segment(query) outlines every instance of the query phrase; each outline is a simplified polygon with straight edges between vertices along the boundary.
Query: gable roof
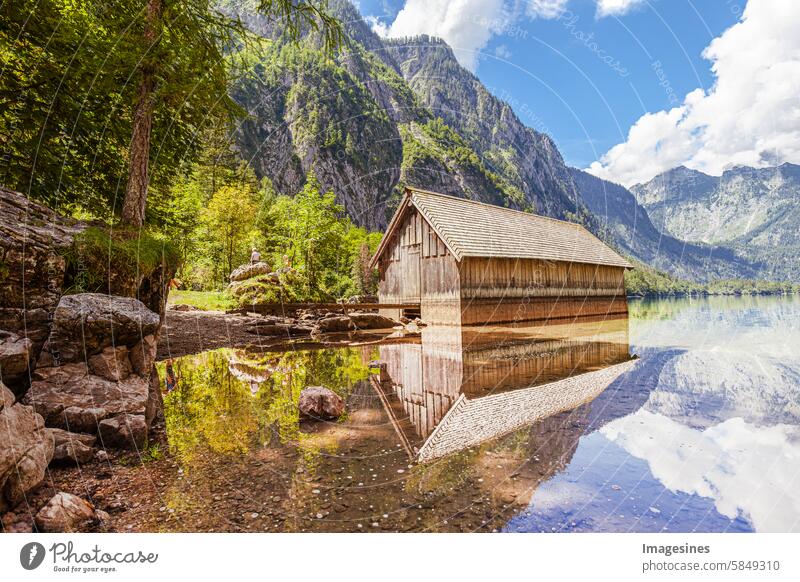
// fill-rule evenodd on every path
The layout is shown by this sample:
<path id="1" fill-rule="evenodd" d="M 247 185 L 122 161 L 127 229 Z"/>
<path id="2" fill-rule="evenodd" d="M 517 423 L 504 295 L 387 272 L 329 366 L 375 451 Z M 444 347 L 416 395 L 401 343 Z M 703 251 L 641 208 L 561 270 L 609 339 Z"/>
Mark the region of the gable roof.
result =
<path id="1" fill-rule="evenodd" d="M 407 208 L 412 205 L 420 212 L 458 262 L 464 257 L 487 257 L 537 259 L 602 265 L 631 268 L 631 264 L 581 225 L 470 200 L 412 188 L 408 188 L 372 260 L 372 267 L 386 249 Z"/>

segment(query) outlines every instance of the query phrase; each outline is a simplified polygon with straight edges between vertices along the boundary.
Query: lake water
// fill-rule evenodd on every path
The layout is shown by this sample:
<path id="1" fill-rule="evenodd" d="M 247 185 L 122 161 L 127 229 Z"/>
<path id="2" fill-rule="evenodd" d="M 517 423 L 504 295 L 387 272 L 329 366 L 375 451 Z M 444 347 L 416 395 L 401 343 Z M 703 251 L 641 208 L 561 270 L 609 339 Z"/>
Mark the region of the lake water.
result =
<path id="1" fill-rule="evenodd" d="M 421 338 L 333 349 L 263 353 L 222 349 L 176 360 L 180 386 L 164 398 L 169 444 L 180 465 L 179 478 L 170 484 L 166 502 L 179 516 L 176 529 L 271 531 L 578 531 L 689 532 L 800 531 L 800 299 L 755 297 L 633 301 L 629 319 L 472 328 L 424 328 Z M 327 386 L 346 399 L 346 415 L 335 422 L 301 420 L 296 407 L 301 389 L 311 385 Z"/>

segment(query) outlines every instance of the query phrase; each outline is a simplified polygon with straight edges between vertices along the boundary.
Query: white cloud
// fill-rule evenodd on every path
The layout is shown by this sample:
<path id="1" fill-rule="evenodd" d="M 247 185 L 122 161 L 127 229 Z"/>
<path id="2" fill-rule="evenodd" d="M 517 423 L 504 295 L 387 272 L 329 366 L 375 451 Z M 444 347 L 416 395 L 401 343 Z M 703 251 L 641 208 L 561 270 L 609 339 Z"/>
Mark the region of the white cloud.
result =
<path id="1" fill-rule="evenodd" d="M 530 17 L 535 18 L 552 19 L 557 18 L 563 14 L 566 9 L 566 6 L 569 0 L 529 0 L 526 8 L 526 12 Z"/>
<path id="2" fill-rule="evenodd" d="M 394 38 L 415 36 L 425 34 L 442 38 L 452 47 L 457 58 L 462 65 L 473 71 L 477 68 L 480 53 L 494 36 L 507 33 L 519 32 L 518 21 L 526 19 L 556 20 L 564 15 L 571 0 L 406 0 L 393 22 L 389 23 L 374 16 L 365 15 L 365 19 L 374 31 L 381 36 Z M 645 0 L 596 0 L 598 16 L 622 14 Z"/>
<path id="3" fill-rule="evenodd" d="M 645 114 L 631 127 L 626 141 L 613 147 L 588 169 L 599 177 L 628 185 L 649 180 L 657 174 L 682 164 L 718 176 L 725 168 L 735 165 L 765 166 L 786 161 L 800 163 L 800 46 L 800 4 L 794 0 L 749 0 L 740 22 L 727 30 L 705 49 L 703 56 L 711 61 L 716 81 L 710 90 L 697 89 L 688 94 L 681 105 L 670 110 Z"/>
<path id="4" fill-rule="evenodd" d="M 505 45 L 498 45 L 494 51 L 495 56 L 502 59 L 507 60 L 512 56 L 511 50 Z"/>
<path id="5" fill-rule="evenodd" d="M 800 428 L 791 425 L 759 426 L 748 423 L 740 418 L 732 418 L 702 431 L 690 428 L 667 417 L 641 409 L 632 415 L 612 422 L 599 431 L 634 456 L 647 462 L 652 473 L 667 489 L 712 498 L 718 512 L 731 519 L 741 516 L 748 518 L 758 532 L 793 532 L 800 528 L 800 496 L 796 487 L 797 469 L 800 458 Z"/>
<path id="6" fill-rule="evenodd" d="M 380 36 L 385 37 L 389 36 L 389 25 L 380 20 L 377 16 L 372 15 L 368 15 L 363 17 L 364 19 L 374 32 Z"/>
<path id="7" fill-rule="evenodd" d="M 451 46 L 460 63 L 467 68 L 474 71 L 477 66 L 479 53 L 486 46 L 493 35 L 501 31 L 509 24 L 510 16 L 505 12 L 503 0 L 408 0 L 385 32 L 386 37 L 407 37 L 425 34 L 442 38 Z"/>
<path id="8" fill-rule="evenodd" d="M 597 13 L 598 17 L 623 15 L 635 7 L 644 4 L 644 0 L 597 0 Z"/>

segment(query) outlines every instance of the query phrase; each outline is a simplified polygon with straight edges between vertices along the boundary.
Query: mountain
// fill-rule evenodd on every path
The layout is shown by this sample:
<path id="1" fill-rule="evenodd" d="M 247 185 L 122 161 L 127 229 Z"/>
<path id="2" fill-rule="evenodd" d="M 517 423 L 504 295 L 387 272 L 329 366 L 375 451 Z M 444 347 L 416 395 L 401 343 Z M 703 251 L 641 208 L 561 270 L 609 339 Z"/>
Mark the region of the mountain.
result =
<path id="1" fill-rule="evenodd" d="M 648 212 L 632 193 L 621 185 L 601 179 L 581 170 L 571 168 L 570 172 L 585 205 L 603 227 L 602 237 L 623 252 L 651 266 L 680 277 L 698 281 L 720 278 L 754 278 L 762 267 L 738 255 L 728 247 L 686 242 L 664 233 L 653 224 Z"/>
<path id="2" fill-rule="evenodd" d="M 764 263 L 759 276 L 776 279 L 800 280 L 800 242 L 797 238 L 800 222 L 800 166 L 787 163 L 776 167 L 758 168 L 740 166 L 727 170 L 718 178 L 682 166 L 661 174 L 645 184 L 640 184 L 630 188 L 638 201 L 647 211 L 656 227 L 673 236 L 692 242 L 724 245 L 746 260 Z"/>
<path id="3" fill-rule="evenodd" d="M 385 40 L 373 33 L 355 8 L 345 0 L 330 1 L 330 10 L 342 21 L 348 41 L 337 57 L 325 57 L 316 34 L 307 34 L 298 45 L 284 42 L 271 23 L 254 14 L 251 0 L 227 0 L 222 8 L 239 15 L 249 28 L 267 40 L 261 50 L 237 55 L 248 64 L 248 72 L 232 88 L 232 96 L 249 114 L 236 133 L 239 150 L 260 177 L 269 177 L 280 192 L 294 193 L 300 189 L 308 171 L 313 170 L 324 187 L 333 189 L 353 221 L 371 229 L 385 228 L 405 184 L 551 216 L 591 222 L 566 165 L 551 138 L 524 125 L 507 104 L 491 95 L 476 77 L 459 65 L 450 47 L 441 40 L 424 36 L 410 39 Z"/>
<path id="4" fill-rule="evenodd" d="M 348 0 L 331 0 L 328 8 L 341 20 L 347 41 L 336 57 L 323 54 L 319 36 L 311 31 L 296 44 L 285 41 L 273 23 L 257 15 L 253 0 L 222 0 L 224 9 L 239 16 L 264 41 L 258 50 L 244 49 L 232 58 L 241 60 L 247 72 L 232 86 L 231 95 L 249 113 L 236 130 L 237 148 L 259 177 L 269 177 L 278 191 L 291 194 L 300 190 L 309 171 L 313 171 L 323 186 L 336 192 L 337 200 L 356 223 L 372 230 L 384 230 L 406 184 L 413 186 L 582 223 L 623 252 L 673 275 L 699 280 L 754 277 L 764 271 L 759 258 L 701 238 L 685 243 L 680 235 L 667 230 L 660 209 L 684 191 L 643 193 L 640 201 L 626 189 L 567 166 L 551 137 L 524 125 L 509 104 L 491 94 L 477 77 L 462 67 L 445 41 L 427 36 L 387 40 L 376 35 Z M 707 195 L 714 190 L 713 177 L 683 177 Z M 650 222 L 651 207 L 658 218 Z"/>

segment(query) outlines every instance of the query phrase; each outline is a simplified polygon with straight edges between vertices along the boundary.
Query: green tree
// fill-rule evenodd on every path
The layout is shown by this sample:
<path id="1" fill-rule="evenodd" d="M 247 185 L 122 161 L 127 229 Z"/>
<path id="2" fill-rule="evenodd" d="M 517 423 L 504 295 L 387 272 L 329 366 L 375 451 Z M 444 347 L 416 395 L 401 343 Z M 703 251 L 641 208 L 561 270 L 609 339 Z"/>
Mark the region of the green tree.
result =
<path id="1" fill-rule="evenodd" d="M 138 83 L 135 99 L 128 180 L 122 211 L 122 221 L 135 226 L 143 225 L 149 182 L 149 159 L 151 155 L 151 132 L 154 116 L 159 107 L 172 114 L 186 110 L 202 112 L 208 104 L 231 112 L 236 108 L 228 95 L 228 71 L 221 53 L 244 32 L 240 22 L 229 18 L 214 8 L 211 0 L 147 0 L 142 35 L 143 57 L 138 68 Z M 259 12 L 282 25 L 285 34 L 295 41 L 309 28 L 322 32 L 325 48 L 332 51 L 341 41 L 342 32 L 339 23 L 319 7 L 319 3 L 305 0 L 259 0 Z M 201 78 L 206 82 L 194 82 Z"/>
<path id="2" fill-rule="evenodd" d="M 335 274 L 348 257 L 342 255 L 345 248 L 345 234 L 349 224 L 342 207 L 336 203 L 333 191 L 322 192 L 321 187 L 313 172 L 307 176 L 303 189 L 293 198 L 281 197 L 276 200 L 272 210 L 276 225 L 276 231 L 273 235 L 278 247 L 305 279 L 306 292 L 310 296 L 331 297 L 336 278 Z"/>
<path id="3" fill-rule="evenodd" d="M 223 285 L 233 269 L 246 261 L 250 251 L 249 247 L 256 234 L 254 230 L 256 209 L 255 194 L 248 185 L 238 186 L 227 185 L 220 188 L 212 197 L 201 215 L 202 241 L 203 239 L 202 251 L 211 265 L 215 280 Z"/>
<path id="4" fill-rule="evenodd" d="M 215 0 L 120 0 L 110 3 L 93 0 L 16 0 L 4 3 L 0 16 L 0 155 L 0 181 L 58 209 L 89 209 L 94 216 L 107 216 L 121 208 L 125 222 L 138 226 L 143 222 L 150 189 L 165 197 L 173 179 L 199 156 L 207 129 L 231 124 L 231 117 L 241 113 L 227 94 L 231 80 L 237 73 L 234 60 L 223 57 L 250 40 L 242 23 L 218 10 Z M 324 12 L 324 2 L 308 0 L 261 0 L 257 5 L 265 17 L 279 25 L 292 40 L 314 29 L 322 34 L 324 46 L 332 50 L 342 36 L 338 23 Z"/>

